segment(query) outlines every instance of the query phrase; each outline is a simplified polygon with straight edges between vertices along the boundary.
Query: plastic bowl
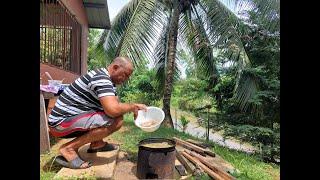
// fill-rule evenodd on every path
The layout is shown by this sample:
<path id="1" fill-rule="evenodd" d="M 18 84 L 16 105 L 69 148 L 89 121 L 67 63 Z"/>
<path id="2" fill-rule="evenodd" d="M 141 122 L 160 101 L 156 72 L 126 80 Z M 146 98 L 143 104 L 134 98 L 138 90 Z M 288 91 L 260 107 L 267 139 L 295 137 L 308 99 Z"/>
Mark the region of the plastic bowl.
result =
<path id="1" fill-rule="evenodd" d="M 62 84 L 62 80 L 48 80 L 48 84 L 51 86 L 61 86 Z"/>
<path id="2" fill-rule="evenodd" d="M 135 121 L 135 125 L 141 129 L 146 132 L 153 132 L 159 128 L 161 124 L 164 119 L 165 115 L 162 109 L 161 109 L 157 107 L 147 107 L 147 111 L 139 110 L 138 113 L 137 117 Z M 141 126 L 141 124 L 149 121 L 151 120 L 156 121 L 156 124 L 147 127 L 145 126 Z"/>

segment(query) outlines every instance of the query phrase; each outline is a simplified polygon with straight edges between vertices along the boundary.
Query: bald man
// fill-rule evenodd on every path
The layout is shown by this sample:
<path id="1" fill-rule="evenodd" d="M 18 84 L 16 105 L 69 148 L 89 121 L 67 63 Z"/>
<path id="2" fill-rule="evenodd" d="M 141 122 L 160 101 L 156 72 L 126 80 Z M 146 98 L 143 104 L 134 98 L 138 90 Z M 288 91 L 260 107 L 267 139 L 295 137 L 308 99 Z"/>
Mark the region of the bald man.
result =
<path id="1" fill-rule="evenodd" d="M 78 154 L 78 149 L 85 144 L 91 143 L 87 153 L 91 153 L 114 150 L 116 146 L 103 141 L 103 138 L 115 132 L 121 128 L 123 121 L 123 115 L 133 111 L 135 118 L 138 110 L 146 110 L 145 104 L 127 103 L 120 103 L 117 97 L 116 85 L 120 85 L 127 81 L 133 71 L 133 65 L 130 59 L 126 57 L 118 57 L 106 68 L 101 68 L 91 71 L 77 79 L 62 92 L 57 101 L 48 118 L 48 123 L 51 134 L 56 137 L 65 138 L 76 137 L 73 140 L 61 146 L 59 150 L 62 156 L 56 157 L 56 162 L 63 166 L 75 169 L 86 168 L 90 167 L 92 163 L 83 161 Z"/>

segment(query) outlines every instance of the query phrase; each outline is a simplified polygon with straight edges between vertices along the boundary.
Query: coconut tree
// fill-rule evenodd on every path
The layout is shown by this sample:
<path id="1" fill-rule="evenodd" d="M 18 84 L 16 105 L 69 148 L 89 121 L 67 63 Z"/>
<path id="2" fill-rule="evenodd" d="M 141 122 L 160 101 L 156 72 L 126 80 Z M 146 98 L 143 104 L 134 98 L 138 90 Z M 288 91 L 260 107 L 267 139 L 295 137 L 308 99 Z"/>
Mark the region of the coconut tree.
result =
<path id="1" fill-rule="evenodd" d="M 239 31 L 241 24 L 240 18 L 233 12 L 237 8 L 257 9 L 256 13 L 263 17 L 269 18 L 273 15 L 279 14 L 279 1 L 275 0 L 255 1 L 257 0 L 230 0 L 224 3 L 218 0 L 131 0 L 118 14 L 112 22 L 112 26 L 110 30 L 106 30 L 101 37 L 97 47 L 97 52 L 101 52 L 107 57 L 107 61 L 111 61 L 115 56 L 127 56 L 133 60 L 134 65 L 138 66 L 143 53 L 150 61 L 154 61 L 157 73 L 157 77 L 163 96 L 163 109 L 165 113 L 165 124 L 173 128 L 173 124 L 170 112 L 170 104 L 171 96 L 174 80 L 179 78 L 179 72 L 177 66 L 177 43 L 191 52 L 198 68 L 201 72 L 210 77 L 213 83 L 217 82 L 219 75 L 217 71 L 215 57 L 212 52 L 217 52 L 229 54 L 229 59 L 233 61 L 238 68 L 237 78 L 240 79 L 242 70 L 250 65 L 250 61 L 244 49 Z M 241 93 L 249 93 L 246 97 L 250 97 L 254 91 L 255 86 L 251 86 Z M 248 98 L 239 98 L 247 104 Z M 236 88 L 242 85 L 237 84 Z M 269 27 L 274 29 L 274 25 Z"/>

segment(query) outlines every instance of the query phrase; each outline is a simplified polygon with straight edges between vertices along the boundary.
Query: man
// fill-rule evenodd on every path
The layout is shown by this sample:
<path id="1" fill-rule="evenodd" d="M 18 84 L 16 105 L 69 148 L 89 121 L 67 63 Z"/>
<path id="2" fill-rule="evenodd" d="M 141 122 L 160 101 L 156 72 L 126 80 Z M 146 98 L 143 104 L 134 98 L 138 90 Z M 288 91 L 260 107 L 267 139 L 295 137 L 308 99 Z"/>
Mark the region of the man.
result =
<path id="1" fill-rule="evenodd" d="M 115 85 L 123 84 L 131 75 L 133 71 L 133 63 L 126 57 L 118 57 L 106 68 L 102 68 L 91 71 L 77 79 L 62 92 L 57 101 L 48 118 L 48 123 L 52 136 L 65 138 L 76 137 L 75 139 L 61 146 L 59 150 L 62 156 L 56 157 L 56 162 L 66 167 L 77 169 L 82 168 L 87 168 L 91 166 L 91 162 L 85 162 L 78 156 L 78 149 L 85 144 L 91 143 L 87 153 L 94 153 L 100 151 L 105 151 L 114 150 L 116 147 L 103 141 L 103 138 L 120 129 L 123 122 L 123 115 L 130 112 L 134 113 L 135 119 L 138 110 L 146 110 L 145 104 L 131 104 L 118 102 Z"/>

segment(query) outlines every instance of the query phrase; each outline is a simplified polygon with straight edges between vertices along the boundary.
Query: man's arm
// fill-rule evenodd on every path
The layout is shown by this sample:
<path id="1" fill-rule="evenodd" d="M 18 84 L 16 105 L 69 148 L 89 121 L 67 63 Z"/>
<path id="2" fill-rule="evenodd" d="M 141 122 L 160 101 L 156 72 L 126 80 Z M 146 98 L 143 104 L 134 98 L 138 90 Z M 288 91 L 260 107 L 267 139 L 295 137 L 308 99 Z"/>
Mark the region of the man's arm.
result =
<path id="1" fill-rule="evenodd" d="M 109 116 L 114 118 L 122 115 L 129 112 L 133 112 L 136 116 L 138 110 L 146 110 L 146 106 L 143 104 L 138 104 L 132 103 L 134 104 L 124 103 L 120 103 L 117 96 L 105 96 L 100 98 L 100 101 L 103 107 L 105 113 Z"/>

